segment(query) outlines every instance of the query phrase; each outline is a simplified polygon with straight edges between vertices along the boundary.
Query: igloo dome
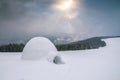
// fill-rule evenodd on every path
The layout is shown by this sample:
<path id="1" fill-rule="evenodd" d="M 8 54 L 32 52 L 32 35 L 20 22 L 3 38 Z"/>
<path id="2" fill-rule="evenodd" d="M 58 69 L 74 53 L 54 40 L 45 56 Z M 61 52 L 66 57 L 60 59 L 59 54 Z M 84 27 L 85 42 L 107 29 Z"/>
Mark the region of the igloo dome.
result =
<path id="1" fill-rule="evenodd" d="M 53 43 L 49 40 L 47 38 L 41 37 L 37 37 L 32 39 L 26 44 L 26 45 L 23 50 L 22 57 L 22 59 L 34 60 L 43 58 L 47 56 L 49 54 L 47 53 L 54 52 L 57 54 L 57 50 Z"/>

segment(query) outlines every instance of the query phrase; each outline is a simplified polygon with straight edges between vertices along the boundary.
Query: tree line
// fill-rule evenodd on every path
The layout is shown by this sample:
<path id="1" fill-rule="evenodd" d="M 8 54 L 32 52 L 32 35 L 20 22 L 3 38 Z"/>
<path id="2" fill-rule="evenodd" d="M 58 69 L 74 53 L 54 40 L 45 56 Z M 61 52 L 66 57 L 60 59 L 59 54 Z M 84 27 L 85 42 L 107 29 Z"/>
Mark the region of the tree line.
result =
<path id="1" fill-rule="evenodd" d="M 70 44 L 66 44 L 62 45 L 55 45 L 58 51 L 72 50 L 79 50 L 90 49 L 90 47 L 88 43 L 87 45 L 81 44 L 83 45 L 75 44 L 76 45 Z M 14 44 L 16 43 L 12 44 L 4 45 L 0 46 L 0 52 L 22 52 L 25 45 L 25 44 L 20 43 L 22 44 Z"/>
<path id="2" fill-rule="evenodd" d="M 73 50 L 80 50 L 93 49 L 97 49 L 97 48 L 106 46 L 106 43 L 103 41 L 99 42 L 95 42 L 89 43 L 81 43 L 67 44 L 55 45 L 58 51 L 62 51 Z M 4 45 L 0 46 L 0 52 L 22 52 L 25 45 L 26 44 L 21 44 L 23 43 L 19 44 L 12 44 Z"/>
<path id="3" fill-rule="evenodd" d="M 94 37 L 92 38 L 80 41 L 70 43 L 66 44 L 63 44 L 55 45 L 58 51 L 62 51 L 73 50 L 80 50 L 93 49 L 97 49 L 97 48 L 106 46 L 106 43 L 100 39 L 103 39 L 100 37 Z M 21 44 L 14 43 L 12 44 L 4 45 L 0 46 L 0 52 L 22 52 L 24 47 L 25 47 L 25 44 L 21 43 Z"/>
<path id="4" fill-rule="evenodd" d="M 14 44 L 2 45 L 0 47 L 0 52 L 22 52 L 23 49 L 25 45 L 21 43 L 22 44 L 12 43 Z"/>

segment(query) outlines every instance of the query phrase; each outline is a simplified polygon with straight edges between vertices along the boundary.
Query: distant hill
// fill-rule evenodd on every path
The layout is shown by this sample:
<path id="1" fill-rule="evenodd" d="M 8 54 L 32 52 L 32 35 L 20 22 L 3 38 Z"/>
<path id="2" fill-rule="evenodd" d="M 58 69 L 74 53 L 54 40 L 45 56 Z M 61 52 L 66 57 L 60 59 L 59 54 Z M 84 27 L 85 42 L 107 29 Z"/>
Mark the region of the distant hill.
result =
<path id="1" fill-rule="evenodd" d="M 75 50 L 81 50 L 92 49 L 96 49 L 100 47 L 105 47 L 106 45 L 107 44 L 103 41 L 102 40 L 102 39 L 113 38 L 120 37 L 120 36 L 103 36 L 101 37 L 95 37 L 89 38 L 85 40 L 78 41 L 65 44 L 59 44 L 55 45 L 58 50 L 58 51 L 62 51 Z M 22 52 L 25 45 L 26 44 L 21 44 L 23 43 L 19 44 L 12 44 L 4 45 L 0 46 L 0 52 Z"/>
<path id="2" fill-rule="evenodd" d="M 104 36 L 100 37 L 97 37 L 89 38 L 85 40 L 78 41 L 69 43 L 67 44 L 62 44 L 64 45 L 60 44 L 62 45 L 56 45 L 57 49 L 60 51 L 74 50 L 81 50 L 92 49 L 96 49 L 100 47 L 105 47 L 106 45 L 107 44 L 103 41 L 102 40 L 102 39 L 113 38 L 120 37 L 120 36 Z"/>

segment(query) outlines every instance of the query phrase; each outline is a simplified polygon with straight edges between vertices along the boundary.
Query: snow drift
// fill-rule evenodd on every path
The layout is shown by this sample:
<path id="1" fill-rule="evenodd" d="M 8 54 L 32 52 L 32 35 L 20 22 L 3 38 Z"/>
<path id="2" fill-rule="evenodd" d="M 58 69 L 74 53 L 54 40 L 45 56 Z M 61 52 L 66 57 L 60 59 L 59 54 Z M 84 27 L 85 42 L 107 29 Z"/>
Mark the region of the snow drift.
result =
<path id="1" fill-rule="evenodd" d="M 120 38 L 113 38 L 109 39 L 104 39 L 107 45 L 106 47 L 102 47 L 98 49 L 89 50 L 73 51 L 57 52 L 60 53 L 61 53 L 61 57 L 65 60 L 65 64 L 63 65 L 58 65 L 48 62 L 55 59 L 52 58 L 56 56 L 56 53 L 54 52 L 55 51 L 47 53 L 46 52 L 44 56 L 45 56 L 47 55 L 50 57 L 46 59 L 45 57 L 43 58 L 45 59 L 37 60 L 21 60 L 21 53 L 16 53 L 18 54 L 12 53 L 0 53 L 0 80 L 120 80 L 120 47 L 119 49 L 120 43 Z M 43 56 L 38 56 L 40 57 L 35 56 L 34 59 L 38 58 L 38 59 L 43 57 Z M 34 50 L 29 51 L 27 48 L 28 52 L 34 51 Z M 50 45 L 49 44 L 49 43 L 45 45 L 44 46 Z M 26 54 L 24 50 L 23 56 L 25 54 Z M 35 53 L 35 54 L 39 55 L 39 53 Z M 46 47 L 46 49 L 44 48 L 46 51 L 47 49 Z M 33 41 L 34 43 L 34 38 Z M 37 42 L 36 44 L 38 45 Z M 42 51 L 41 49 L 40 52 Z M 35 45 L 34 47 L 36 47 Z M 32 54 L 34 54 L 33 52 Z M 57 59 L 59 59 L 58 57 Z M 39 40 L 38 41 L 39 43 Z M 44 50 L 43 51 L 44 53 Z"/>
<path id="2" fill-rule="evenodd" d="M 56 48 L 52 42 L 46 38 L 42 37 L 38 37 L 31 39 L 26 45 L 23 50 L 22 59 L 33 60 L 41 59 L 47 57 L 48 53 L 53 52 L 55 53 L 53 54 L 57 55 L 58 52 Z"/>

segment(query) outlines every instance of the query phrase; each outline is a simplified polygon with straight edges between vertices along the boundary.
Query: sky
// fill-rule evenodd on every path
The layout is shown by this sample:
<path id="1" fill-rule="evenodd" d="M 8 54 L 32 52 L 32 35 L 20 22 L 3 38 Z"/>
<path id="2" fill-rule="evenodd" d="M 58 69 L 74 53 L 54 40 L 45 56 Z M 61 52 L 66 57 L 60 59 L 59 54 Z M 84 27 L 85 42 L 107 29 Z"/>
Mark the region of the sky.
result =
<path id="1" fill-rule="evenodd" d="M 59 0 L 0 0 L 0 44 L 17 43 L 24 43 L 25 41 L 30 39 L 34 37 L 41 36 L 47 37 L 49 38 L 54 37 L 58 38 L 62 38 L 67 39 L 64 37 L 71 38 L 70 41 L 75 41 L 85 39 L 90 37 L 103 36 L 120 36 L 120 0 L 72 0 L 74 1 L 78 4 L 76 4 L 76 9 L 71 10 L 67 15 L 69 14 L 76 17 L 72 18 L 65 17 L 66 15 L 56 8 L 56 9 L 52 7 L 57 1 L 61 1 Z"/>

